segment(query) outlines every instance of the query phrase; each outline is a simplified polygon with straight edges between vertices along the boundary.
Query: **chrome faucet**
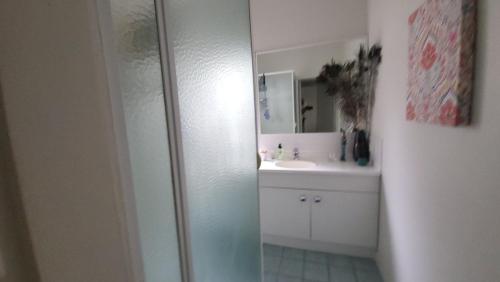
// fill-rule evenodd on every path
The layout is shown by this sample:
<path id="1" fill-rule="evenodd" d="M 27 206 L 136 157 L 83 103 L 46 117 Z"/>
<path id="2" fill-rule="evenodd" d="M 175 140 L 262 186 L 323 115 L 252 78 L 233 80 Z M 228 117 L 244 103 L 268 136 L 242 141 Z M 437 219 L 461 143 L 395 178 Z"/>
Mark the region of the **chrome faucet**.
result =
<path id="1" fill-rule="evenodd" d="M 299 152 L 299 148 L 295 147 L 293 150 L 293 160 L 299 160 L 300 158 Z"/>

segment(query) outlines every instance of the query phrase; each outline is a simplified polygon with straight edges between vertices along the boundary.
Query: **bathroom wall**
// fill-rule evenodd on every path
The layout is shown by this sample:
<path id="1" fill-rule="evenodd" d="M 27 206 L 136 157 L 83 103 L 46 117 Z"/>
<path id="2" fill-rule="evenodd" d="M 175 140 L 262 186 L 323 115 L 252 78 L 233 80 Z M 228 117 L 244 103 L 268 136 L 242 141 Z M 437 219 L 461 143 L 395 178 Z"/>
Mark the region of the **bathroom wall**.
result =
<path id="1" fill-rule="evenodd" d="M 250 0 L 253 47 L 255 51 L 265 51 L 275 49 L 335 40 L 343 40 L 361 37 L 367 35 L 367 0 L 316 0 L 312 1 L 294 0 Z"/>
<path id="2" fill-rule="evenodd" d="M 70 1 L 28 0 L 24 1 L 2 0 L 0 4 L 0 79 L 7 123 L 18 181 L 36 261 L 42 282 L 85 282 L 94 281 L 121 282 L 132 281 L 124 222 L 115 143 L 108 91 L 95 6 L 98 1 L 77 0 Z"/>
<path id="3" fill-rule="evenodd" d="M 368 34 L 367 25 L 367 0 L 315 0 L 314 2 L 297 0 L 250 0 L 251 11 L 252 41 L 254 52 L 259 52 L 336 41 L 349 40 L 364 37 Z M 299 146 L 302 150 L 316 152 L 323 152 L 338 151 L 340 155 L 340 138 L 338 133 L 313 133 L 309 134 L 285 134 L 259 135 L 259 148 L 266 148 L 271 151 L 275 149 L 279 142 L 283 142 L 287 146 Z"/>
<path id="4" fill-rule="evenodd" d="M 257 66 L 259 74 L 263 73 L 276 72 L 288 70 L 293 70 L 297 79 L 309 79 L 314 78 L 320 73 L 322 66 L 333 58 L 338 61 L 345 61 L 355 59 L 359 50 L 360 45 L 366 44 L 366 37 L 345 41 L 335 42 L 301 48 L 296 48 L 275 52 L 263 53 L 257 55 Z"/>
<path id="5" fill-rule="evenodd" d="M 380 42 L 384 48 L 376 99 L 374 122 L 375 135 L 383 139 L 383 153 L 382 202 L 379 250 L 377 260 L 387 282 L 420 282 L 424 281 L 447 282 L 481 282 L 500 281 L 500 145 L 500 79 L 500 34 L 497 30 L 500 26 L 500 0 L 479 0 L 479 35 L 477 47 L 476 79 L 472 127 L 452 128 L 404 121 L 407 88 L 408 34 L 407 21 L 409 14 L 421 4 L 423 0 L 370 0 L 369 5 L 369 17 L 370 37 L 372 42 Z"/>
<path id="6" fill-rule="evenodd" d="M 6 130 L 1 130 L 0 133 L 0 282 L 13 282 L 38 281 L 38 275 L 34 259 L 26 223 L 20 195 L 19 187 L 12 159 L 9 139 Z M 1 97 L 1 84 L 0 86 L 0 128 L 6 129 L 5 114 Z"/>

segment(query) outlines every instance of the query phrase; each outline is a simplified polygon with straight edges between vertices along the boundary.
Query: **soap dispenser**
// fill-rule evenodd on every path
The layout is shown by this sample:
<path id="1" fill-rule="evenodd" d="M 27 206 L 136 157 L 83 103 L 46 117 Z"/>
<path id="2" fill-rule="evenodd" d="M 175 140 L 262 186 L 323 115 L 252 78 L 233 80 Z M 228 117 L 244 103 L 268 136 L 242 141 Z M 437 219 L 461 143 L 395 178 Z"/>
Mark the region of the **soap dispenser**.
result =
<path id="1" fill-rule="evenodd" d="M 278 146 L 278 149 L 276 151 L 275 156 L 277 160 L 283 160 L 284 156 L 284 152 L 281 142 Z"/>

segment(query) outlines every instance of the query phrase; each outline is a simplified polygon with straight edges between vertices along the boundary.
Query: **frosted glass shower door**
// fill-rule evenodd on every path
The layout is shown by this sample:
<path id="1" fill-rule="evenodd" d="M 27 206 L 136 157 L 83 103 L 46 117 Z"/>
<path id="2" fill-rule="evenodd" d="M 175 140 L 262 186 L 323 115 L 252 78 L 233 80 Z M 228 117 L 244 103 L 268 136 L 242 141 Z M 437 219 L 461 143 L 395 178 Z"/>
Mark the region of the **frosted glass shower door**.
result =
<path id="1" fill-rule="evenodd" d="M 122 104 L 123 108 L 133 184 L 142 263 L 146 282 L 215 282 L 260 282 L 260 241 L 256 153 L 255 114 L 248 0 L 110 0 L 113 32 Z"/>
<path id="2" fill-rule="evenodd" d="M 183 189 L 186 194 L 192 280 L 198 282 L 260 282 L 260 241 L 256 153 L 255 114 L 248 0 L 165 0 L 165 15 L 170 55 L 170 68 L 175 74 L 171 79 L 178 102 L 178 111 L 185 182 Z"/>
<path id="3" fill-rule="evenodd" d="M 142 262 L 145 282 L 181 282 L 179 247 L 177 233 L 176 212 L 174 201 L 173 184 L 167 127 L 163 78 L 160 57 L 157 19 L 154 0 L 111 0 L 112 30 L 114 39 L 121 96 L 124 113 L 133 184 Z"/>

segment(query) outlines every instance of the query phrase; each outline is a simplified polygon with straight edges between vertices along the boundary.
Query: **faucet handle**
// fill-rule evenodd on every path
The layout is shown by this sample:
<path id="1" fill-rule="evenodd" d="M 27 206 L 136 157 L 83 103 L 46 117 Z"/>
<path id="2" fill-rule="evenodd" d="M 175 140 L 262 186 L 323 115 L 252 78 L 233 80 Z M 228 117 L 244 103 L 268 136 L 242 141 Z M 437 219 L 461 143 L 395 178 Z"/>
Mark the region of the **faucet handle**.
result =
<path id="1" fill-rule="evenodd" d="M 297 147 L 296 146 L 293 150 L 293 158 L 294 160 L 298 160 L 299 158 L 299 148 Z"/>

